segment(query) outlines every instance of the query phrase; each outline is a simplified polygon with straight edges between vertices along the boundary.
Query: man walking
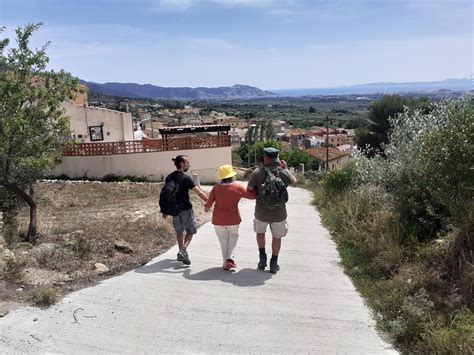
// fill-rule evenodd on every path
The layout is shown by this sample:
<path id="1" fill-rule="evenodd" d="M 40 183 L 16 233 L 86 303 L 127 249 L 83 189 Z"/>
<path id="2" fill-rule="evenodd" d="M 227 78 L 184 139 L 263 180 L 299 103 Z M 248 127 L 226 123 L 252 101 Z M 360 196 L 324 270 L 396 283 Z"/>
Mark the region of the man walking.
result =
<path id="1" fill-rule="evenodd" d="M 173 211 L 173 223 L 176 233 L 177 242 L 179 249 L 177 256 L 177 260 L 182 262 L 187 265 L 191 264 L 187 249 L 194 235 L 197 231 L 197 227 L 191 202 L 189 196 L 189 190 L 194 191 L 205 203 L 208 199 L 205 193 L 196 185 L 191 177 L 185 174 L 190 168 L 190 163 L 187 157 L 183 155 L 179 155 L 173 159 L 176 170 L 165 178 L 165 185 L 160 195 L 160 206 L 164 218 Z M 163 190 L 167 191 L 168 195 L 163 192 Z"/>
<path id="2" fill-rule="evenodd" d="M 254 170 L 249 180 L 247 190 L 257 192 L 257 197 L 254 218 L 254 229 L 259 250 L 259 258 L 258 269 L 264 270 L 267 265 L 267 256 L 265 248 L 266 241 L 265 236 L 267 226 L 270 226 L 270 230 L 272 235 L 272 256 L 270 260 L 270 273 L 277 273 L 280 269 L 278 262 L 278 257 L 281 246 L 281 238 L 287 234 L 288 230 L 286 204 L 288 197 L 287 186 L 295 184 L 297 181 L 293 174 L 288 170 L 286 162 L 279 159 L 279 151 L 274 148 L 265 148 L 263 152 L 264 156 L 263 167 L 259 167 Z"/>

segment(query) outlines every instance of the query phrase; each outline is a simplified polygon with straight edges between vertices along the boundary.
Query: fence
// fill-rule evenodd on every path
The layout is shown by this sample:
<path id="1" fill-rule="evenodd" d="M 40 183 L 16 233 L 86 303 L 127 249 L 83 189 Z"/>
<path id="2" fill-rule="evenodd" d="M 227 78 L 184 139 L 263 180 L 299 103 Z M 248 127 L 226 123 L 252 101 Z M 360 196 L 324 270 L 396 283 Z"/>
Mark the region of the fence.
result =
<path id="1" fill-rule="evenodd" d="M 106 142 L 107 143 L 84 143 L 76 144 L 71 147 L 68 147 L 63 150 L 63 156 L 96 156 L 109 155 L 130 154 L 152 152 L 158 152 L 178 150 L 189 150 L 210 148 L 231 147 L 231 140 L 229 135 L 212 135 L 214 136 L 198 137 L 166 138 L 167 139 L 149 139 L 138 141 Z"/>

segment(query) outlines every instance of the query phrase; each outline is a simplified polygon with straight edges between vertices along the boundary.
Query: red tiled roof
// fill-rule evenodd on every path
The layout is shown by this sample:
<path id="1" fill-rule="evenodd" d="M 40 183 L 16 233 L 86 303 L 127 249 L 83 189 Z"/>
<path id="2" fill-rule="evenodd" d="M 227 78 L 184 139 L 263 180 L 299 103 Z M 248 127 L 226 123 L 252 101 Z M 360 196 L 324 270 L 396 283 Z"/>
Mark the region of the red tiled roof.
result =
<path id="1" fill-rule="evenodd" d="M 326 147 L 318 147 L 316 148 L 305 149 L 307 153 L 321 161 L 326 161 L 326 157 L 327 149 Z M 336 148 L 329 147 L 329 161 L 336 159 L 350 154 L 343 152 Z"/>

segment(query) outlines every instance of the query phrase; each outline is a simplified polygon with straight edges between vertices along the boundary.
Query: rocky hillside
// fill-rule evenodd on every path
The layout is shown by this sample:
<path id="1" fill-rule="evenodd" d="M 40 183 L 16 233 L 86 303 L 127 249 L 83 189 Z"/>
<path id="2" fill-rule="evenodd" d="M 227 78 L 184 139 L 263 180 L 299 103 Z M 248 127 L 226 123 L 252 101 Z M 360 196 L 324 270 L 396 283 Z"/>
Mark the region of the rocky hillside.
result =
<path id="1" fill-rule="evenodd" d="M 107 83 L 101 84 L 93 82 L 81 81 L 93 92 L 108 95 L 135 98 L 165 99 L 176 100 L 237 99 L 249 99 L 267 97 L 273 97 L 278 96 L 271 92 L 261 90 L 255 87 L 237 84 L 230 87 L 222 87 L 212 88 L 200 87 L 196 88 L 184 87 L 179 87 L 175 88 L 155 86 L 150 84 L 143 85 L 134 83 Z"/>

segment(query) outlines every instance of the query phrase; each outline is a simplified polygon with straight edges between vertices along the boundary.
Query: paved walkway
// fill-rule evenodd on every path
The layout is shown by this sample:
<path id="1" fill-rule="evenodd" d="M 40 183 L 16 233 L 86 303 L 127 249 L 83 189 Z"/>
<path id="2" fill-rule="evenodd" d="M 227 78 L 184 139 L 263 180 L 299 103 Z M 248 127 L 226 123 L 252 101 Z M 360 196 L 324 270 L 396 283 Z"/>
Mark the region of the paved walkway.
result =
<path id="1" fill-rule="evenodd" d="M 70 294 L 58 304 L 46 310 L 27 308 L 16 310 L 0 320 L 0 353 L 161 353 L 304 353 L 321 354 L 340 353 L 377 354 L 395 352 L 376 333 L 368 310 L 339 265 L 339 259 L 334 243 L 320 223 L 319 216 L 311 204 L 310 192 L 292 188 L 290 192 L 289 215 L 290 233 L 284 240 L 279 261 L 282 270 L 276 275 L 256 270 L 258 255 L 252 224 L 254 202 L 246 201 L 240 205 L 243 218 L 236 259 L 239 269 L 234 273 L 221 270 L 220 248 L 212 226 L 209 222 L 200 229 L 189 250 L 192 264 L 189 268 L 175 261 L 177 249 L 173 248 L 141 268 L 103 282 L 98 285 Z"/>

